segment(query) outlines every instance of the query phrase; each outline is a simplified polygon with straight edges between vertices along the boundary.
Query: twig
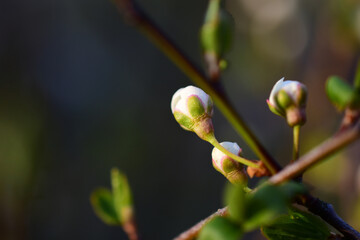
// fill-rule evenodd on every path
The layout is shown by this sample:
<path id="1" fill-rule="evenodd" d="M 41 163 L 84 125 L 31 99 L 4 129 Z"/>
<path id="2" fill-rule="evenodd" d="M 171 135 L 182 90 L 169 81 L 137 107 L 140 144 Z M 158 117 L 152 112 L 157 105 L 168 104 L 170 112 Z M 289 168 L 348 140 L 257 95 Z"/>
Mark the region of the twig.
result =
<path id="1" fill-rule="evenodd" d="M 209 82 L 205 75 L 180 49 L 174 42 L 170 40 L 142 10 L 132 0 L 113 0 L 121 13 L 122 13 L 128 22 L 133 25 L 139 30 L 155 45 L 182 71 L 198 86 L 210 95 L 219 109 L 258 157 L 263 161 L 270 172 L 275 173 L 279 171 L 281 167 L 267 151 L 253 133 L 223 94 L 219 90 L 216 86 Z"/>
<path id="2" fill-rule="evenodd" d="M 137 228 L 135 221 L 136 220 L 131 220 L 131 221 L 124 223 L 122 227 L 123 227 L 123 229 L 128 236 L 129 240 L 140 240 Z"/>
<path id="3" fill-rule="evenodd" d="M 225 207 L 223 208 L 218 210 L 214 213 L 205 219 L 201 221 L 175 238 L 172 240 L 191 240 L 197 237 L 197 236 L 202 228 L 209 222 L 213 219 L 218 216 L 224 216 L 228 215 L 228 211 L 227 207 Z"/>
<path id="4" fill-rule="evenodd" d="M 273 176 L 268 180 L 270 183 L 277 184 L 294 178 L 302 174 L 306 170 L 325 158 L 334 153 L 340 150 L 347 145 L 351 143 L 360 137 L 360 125 L 358 124 L 352 128 L 345 131 L 329 139 L 305 155 L 300 158 L 295 162 L 289 165 L 279 172 Z"/>
<path id="5" fill-rule="evenodd" d="M 345 111 L 343 119 L 337 134 L 339 134 L 347 129 L 348 129 L 354 126 L 358 121 L 360 117 L 360 111 L 358 110 L 352 110 L 354 109 L 347 108 Z"/>
<path id="6" fill-rule="evenodd" d="M 309 211 L 319 216 L 325 221 L 334 227 L 340 232 L 343 234 L 346 240 L 359 240 L 360 238 L 360 233 L 358 232 L 337 215 L 332 205 L 328 203 L 321 201 L 321 200 L 309 195 L 306 195 L 305 198 L 303 205 L 307 207 Z"/>

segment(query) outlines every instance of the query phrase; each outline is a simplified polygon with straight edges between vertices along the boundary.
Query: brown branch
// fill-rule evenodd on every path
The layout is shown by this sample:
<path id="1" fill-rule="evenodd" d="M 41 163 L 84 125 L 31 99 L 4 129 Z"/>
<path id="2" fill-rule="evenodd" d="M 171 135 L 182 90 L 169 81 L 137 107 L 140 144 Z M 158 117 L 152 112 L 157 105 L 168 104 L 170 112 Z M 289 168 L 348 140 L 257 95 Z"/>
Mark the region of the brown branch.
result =
<path id="1" fill-rule="evenodd" d="M 223 217 L 228 215 L 228 211 L 227 207 L 225 207 L 223 208 L 218 210 L 214 213 L 205 219 L 201 221 L 189 229 L 182 233 L 178 236 L 173 239 L 174 240 L 191 240 L 197 237 L 202 228 L 209 222 L 216 217 L 220 216 Z"/>
<path id="2" fill-rule="evenodd" d="M 303 172 L 325 158 L 334 153 L 340 150 L 344 147 L 358 139 L 360 136 L 360 125 L 358 124 L 352 128 L 345 131 L 329 139 L 297 160 L 297 161 L 289 165 L 269 179 L 269 183 L 277 184 L 294 178 L 301 175 Z"/>

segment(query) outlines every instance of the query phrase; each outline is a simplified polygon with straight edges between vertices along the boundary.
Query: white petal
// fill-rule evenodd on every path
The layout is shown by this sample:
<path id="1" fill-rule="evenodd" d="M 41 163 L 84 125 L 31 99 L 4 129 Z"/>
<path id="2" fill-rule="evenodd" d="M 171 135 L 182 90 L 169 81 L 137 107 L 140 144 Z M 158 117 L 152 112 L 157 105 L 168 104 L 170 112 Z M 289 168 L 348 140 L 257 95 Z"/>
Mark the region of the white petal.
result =
<path id="1" fill-rule="evenodd" d="M 180 101 L 181 97 L 181 91 L 184 89 L 182 88 L 181 88 L 177 90 L 172 97 L 171 104 L 171 110 L 173 114 L 174 112 L 175 108 L 178 102 Z"/>
<path id="2" fill-rule="evenodd" d="M 283 87 L 284 81 L 284 77 L 282 78 L 276 82 L 276 83 L 273 87 L 270 94 L 269 99 L 270 104 L 275 107 L 276 105 L 275 96 L 279 90 Z"/>
<path id="3" fill-rule="evenodd" d="M 294 100 L 296 100 L 297 96 L 300 94 L 301 88 L 303 84 L 297 81 L 286 81 L 287 84 L 283 86 L 283 90 L 285 90 L 290 97 Z"/>
<path id="4" fill-rule="evenodd" d="M 236 155 L 239 155 L 241 151 L 241 149 L 238 145 L 237 143 L 233 142 L 223 142 L 219 144 L 223 145 L 222 146 L 232 153 Z M 228 156 L 219 150 L 220 149 L 214 148 L 212 152 L 212 159 L 220 166 L 223 160 L 223 159 L 227 157 Z"/>

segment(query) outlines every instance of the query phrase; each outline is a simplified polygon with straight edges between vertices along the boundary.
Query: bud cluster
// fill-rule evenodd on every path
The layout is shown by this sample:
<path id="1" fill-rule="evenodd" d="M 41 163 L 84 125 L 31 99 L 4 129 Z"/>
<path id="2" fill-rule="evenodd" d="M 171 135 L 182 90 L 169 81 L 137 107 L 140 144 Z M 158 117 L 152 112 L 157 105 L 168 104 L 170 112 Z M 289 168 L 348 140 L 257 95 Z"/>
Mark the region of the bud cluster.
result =
<path id="1" fill-rule="evenodd" d="M 212 153 L 212 159 L 214 168 L 224 175 L 231 183 L 242 183 L 246 182 L 247 178 L 244 168 L 244 164 L 256 168 L 259 166 L 254 162 L 240 157 L 241 149 L 236 143 L 226 142 L 220 143 L 215 139 L 214 130 L 212 122 L 213 108 L 213 103 L 209 95 L 199 88 L 192 86 L 187 86 L 189 87 L 182 88 L 175 92 L 172 98 L 171 107 L 172 112 L 176 120 L 183 129 L 194 132 L 202 139 L 209 142 L 215 147 Z"/>

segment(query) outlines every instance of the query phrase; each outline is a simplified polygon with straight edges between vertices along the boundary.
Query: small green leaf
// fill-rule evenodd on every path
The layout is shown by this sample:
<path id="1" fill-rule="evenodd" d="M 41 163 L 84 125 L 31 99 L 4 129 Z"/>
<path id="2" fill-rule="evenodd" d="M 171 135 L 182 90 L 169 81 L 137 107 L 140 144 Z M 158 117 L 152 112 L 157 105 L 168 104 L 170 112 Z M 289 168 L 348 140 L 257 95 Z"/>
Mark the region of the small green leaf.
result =
<path id="1" fill-rule="evenodd" d="M 111 171 L 111 179 L 113 195 L 113 201 L 115 210 L 119 218 L 118 218 L 121 224 L 122 224 L 129 221 L 133 218 L 133 204 L 131 191 L 126 176 L 120 172 L 117 168 L 113 168 Z"/>
<path id="2" fill-rule="evenodd" d="M 96 214 L 101 220 L 107 224 L 112 225 L 119 225 L 120 223 L 116 212 L 114 206 L 112 193 L 107 189 L 105 188 L 98 188 L 92 192 L 90 199 L 91 204 Z"/>
<path id="3" fill-rule="evenodd" d="M 272 222 L 280 214 L 287 213 L 287 208 L 292 198 L 297 195 L 305 192 L 305 188 L 301 184 L 293 182 L 288 182 L 283 184 L 274 186 L 274 185 L 265 184 L 261 186 L 252 194 L 247 194 L 246 205 L 246 214 L 245 218 L 244 227 L 245 231 L 250 231 L 255 229 L 259 227 L 264 224 L 268 224 Z"/>
<path id="4" fill-rule="evenodd" d="M 338 76 L 333 76 L 329 77 L 326 83 L 326 91 L 327 95 L 330 100 L 339 110 L 343 110 L 347 107 L 358 107 L 359 103 L 359 93 L 350 85 Z"/>
<path id="5" fill-rule="evenodd" d="M 203 228 L 198 237 L 197 240 L 239 240 L 241 237 L 243 232 L 242 231 L 240 226 L 234 223 L 228 219 L 226 218 L 221 217 L 217 217 L 212 220 Z"/>
<path id="6" fill-rule="evenodd" d="M 244 220 L 245 210 L 245 197 L 244 186 L 240 185 L 234 185 L 228 184 L 225 193 L 225 202 L 228 207 L 229 211 L 229 217 L 233 220 L 241 224 Z"/>
<path id="7" fill-rule="evenodd" d="M 262 232 L 267 239 L 272 240 L 326 240 L 330 236 L 330 232 L 326 224 L 321 220 L 315 216 L 309 213 L 294 209 L 291 209 L 289 214 L 278 217 L 273 224 L 266 226 L 262 227 Z"/>
<path id="8" fill-rule="evenodd" d="M 306 188 L 303 184 L 293 181 L 289 181 L 278 186 L 282 193 L 290 200 L 296 196 L 297 195 L 306 193 L 307 189 Z"/>
<path id="9" fill-rule="evenodd" d="M 264 224 L 272 222 L 278 215 L 286 212 L 287 210 L 288 198 L 281 190 L 278 186 L 268 185 L 261 186 L 255 193 L 248 195 L 246 205 L 246 220 L 243 225 L 245 231 L 250 231 L 255 229 L 259 227 Z"/>

